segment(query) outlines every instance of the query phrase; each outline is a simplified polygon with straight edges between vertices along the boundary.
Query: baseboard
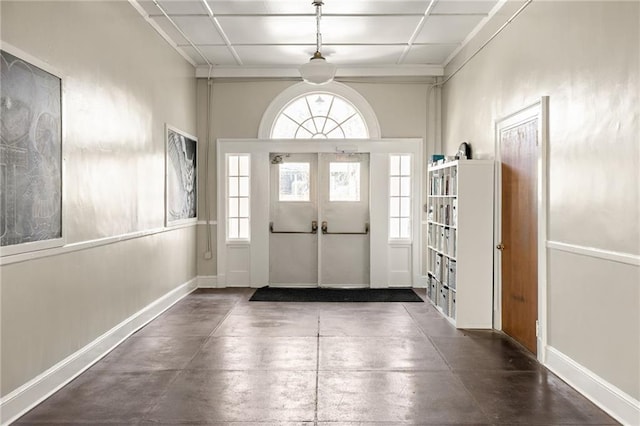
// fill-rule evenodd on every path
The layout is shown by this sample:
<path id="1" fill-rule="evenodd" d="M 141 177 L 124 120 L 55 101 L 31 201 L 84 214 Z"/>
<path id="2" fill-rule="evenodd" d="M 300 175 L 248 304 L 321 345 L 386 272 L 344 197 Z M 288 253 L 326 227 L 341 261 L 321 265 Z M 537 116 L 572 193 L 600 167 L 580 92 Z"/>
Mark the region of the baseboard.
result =
<path id="1" fill-rule="evenodd" d="M 224 288 L 225 286 L 219 284 L 218 279 L 218 277 L 214 275 L 210 275 L 212 276 L 198 276 L 197 279 L 197 287 L 200 288 Z"/>
<path id="2" fill-rule="evenodd" d="M 565 381 L 622 424 L 633 426 L 640 425 L 640 402 L 606 381 L 553 347 L 547 346 L 546 351 L 546 367 Z"/>
<path id="3" fill-rule="evenodd" d="M 71 381 L 90 367 L 127 338 L 191 292 L 196 288 L 196 277 L 161 297 L 113 328 L 84 347 L 4 397 L 0 401 L 0 425 L 7 425 L 11 423 Z"/>

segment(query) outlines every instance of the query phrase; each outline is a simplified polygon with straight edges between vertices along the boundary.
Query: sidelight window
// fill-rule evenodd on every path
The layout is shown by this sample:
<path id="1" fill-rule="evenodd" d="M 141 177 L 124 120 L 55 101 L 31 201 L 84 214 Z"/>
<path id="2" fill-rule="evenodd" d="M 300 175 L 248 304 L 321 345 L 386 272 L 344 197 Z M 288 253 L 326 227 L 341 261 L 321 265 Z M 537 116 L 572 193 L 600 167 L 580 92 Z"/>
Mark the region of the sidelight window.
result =
<path id="1" fill-rule="evenodd" d="M 228 240 L 249 240 L 250 234 L 249 224 L 250 210 L 250 158 L 249 154 L 229 154 L 227 157 L 227 182 L 228 186 L 227 209 L 227 236 Z"/>
<path id="2" fill-rule="evenodd" d="M 390 172 L 389 223 L 389 235 L 390 239 L 410 239 L 411 235 L 411 155 L 407 154 L 395 155 L 390 155 Z"/>

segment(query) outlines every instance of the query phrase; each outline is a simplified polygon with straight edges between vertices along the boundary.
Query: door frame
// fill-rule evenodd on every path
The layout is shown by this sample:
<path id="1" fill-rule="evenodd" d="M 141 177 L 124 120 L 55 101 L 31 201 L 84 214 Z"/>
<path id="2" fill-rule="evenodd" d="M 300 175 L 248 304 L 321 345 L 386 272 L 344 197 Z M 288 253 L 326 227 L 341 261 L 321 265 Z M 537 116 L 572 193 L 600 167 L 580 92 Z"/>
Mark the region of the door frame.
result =
<path id="1" fill-rule="evenodd" d="M 547 305 L 547 254 L 546 247 L 548 236 L 548 175 L 549 169 L 548 150 L 549 136 L 548 132 L 549 102 L 549 96 L 543 96 L 538 101 L 512 113 L 495 120 L 494 124 L 495 150 L 495 177 L 494 240 L 497 245 L 501 240 L 502 221 L 501 216 L 502 200 L 500 131 L 533 118 L 538 118 L 538 142 L 536 152 L 537 194 L 537 250 L 538 292 L 537 351 L 537 358 L 541 363 L 545 363 L 545 352 L 548 336 Z M 494 329 L 502 330 L 502 299 L 501 257 L 498 249 L 494 247 L 494 313 L 493 317 Z"/>
<path id="2" fill-rule="evenodd" d="M 389 170 L 389 154 L 412 154 L 412 198 L 414 202 L 412 208 L 412 239 L 405 241 L 405 252 L 407 246 L 411 248 L 409 257 L 410 275 L 408 286 L 419 287 L 421 282 L 421 252 L 422 242 L 421 238 L 423 194 L 423 171 L 424 167 L 423 140 L 419 138 L 392 138 L 386 139 L 326 140 L 300 140 L 220 139 L 216 140 L 217 209 L 217 282 L 219 287 L 232 286 L 262 287 L 269 284 L 269 175 L 269 154 L 274 152 L 291 153 L 370 153 L 370 194 L 379 193 L 379 197 L 370 196 L 370 288 L 389 288 L 389 277 L 393 274 L 390 254 L 401 242 L 388 239 L 389 180 L 388 173 L 378 173 L 377 170 Z M 250 200 L 250 241 L 226 241 L 226 154 L 239 154 L 250 153 L 251 176 L 265 176 L 257 182 L 258 187 L 252 187 L 255 180 L 251 179 Z M 236 271 L 237 281 L 228 271 L 241 265 L 244 269 Z M 233 257 L 228 255 L 233 250 Z"/>

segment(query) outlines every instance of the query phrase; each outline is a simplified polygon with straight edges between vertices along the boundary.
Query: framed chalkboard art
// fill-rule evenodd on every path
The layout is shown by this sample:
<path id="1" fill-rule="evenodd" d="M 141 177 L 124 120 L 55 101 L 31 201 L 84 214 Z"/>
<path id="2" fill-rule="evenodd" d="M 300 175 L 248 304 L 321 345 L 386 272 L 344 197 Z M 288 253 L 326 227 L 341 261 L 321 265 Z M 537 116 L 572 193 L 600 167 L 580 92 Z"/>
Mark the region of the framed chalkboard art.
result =
<path id="1" fill-rule="evenodd" d="M 197 138 L 166 124 L 166 158 L 165 163 L 166 167 L 165 180 L 165 216 L 166 226 L 173 226 L 197 221 Z"/>
<path id="2" fill-rule="evenodd" d="M 5 256 L 63 245 L 62 186 L 62 77 L 46 64 L 4 43 L 0 50 L 0 232 L 0 255 Z"/>

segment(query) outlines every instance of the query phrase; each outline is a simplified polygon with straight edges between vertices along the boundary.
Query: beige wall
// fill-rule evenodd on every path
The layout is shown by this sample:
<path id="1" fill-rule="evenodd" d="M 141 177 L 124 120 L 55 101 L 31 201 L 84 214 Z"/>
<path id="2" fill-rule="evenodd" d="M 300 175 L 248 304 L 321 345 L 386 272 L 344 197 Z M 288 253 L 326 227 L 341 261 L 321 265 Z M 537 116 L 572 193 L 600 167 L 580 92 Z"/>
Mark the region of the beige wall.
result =
<path id="1" fill-rule="evenodd" d="M 640 6 L 638 2 L 589 1 L 583 2 L 532 2 L 511 24 L 443 87 L 443 128 L 446 151 L 453 152 L 461 140 L 470 140 L 478 157 L 494 158 L 494 121 L 546 96 L 550 96 L 549 189 L 549 241 L 629 254 L 636 257 L 640 254 L 640 153 L 639 134 Z M 550 345 L 635 398 L 640 400 L 640 274 L 638 266 L 615 262 L 595 257 L 570 254 L 549 248 L 548 327 Z M 476 47 L 486 40 L 523 2 L 508 2 L 500 14 L 474 42 Z M 447 69 L 448 75 L 475 50 L 471 45 Z"/>
<path id="2" fill-rule="evenodd" d="M 211 218 L 216 219 L 215 142 L 218 138 L 258 138 L 258 130 L 263 114 L 273 99 L 285 89 L 300 81 L 255 81 L 251 82 L 213 81 L 211 113 L 211 139 L 213 143 L 210 154 L 209 191 L 211 195 Z M 377 116 L 383 138 L 400 137 L 417 137 L 425 140 L 426 152 L 430 155 L 433 151 L 433 104 L 427 109 L 428 83 L 356 80 L 344 83 L 357 91 L 369 102 Z M 215 255 L 211 260 L 205 260 L 203 254 L 206 249 L 206 226 L 202 224 L 199 228 L 198 247 L 198 275 L 216 275 Z M 198 135 L 202 141 L 206 139 L 206 104 L 207 80 L 198 80 Z M 212 241 L 215 250 L 216 226 L 211 226 Z M 201 169 L 200 182 L 204 182 L 204 171 Z M 203 145 L 200 154 L 204 157 Z M 200 212 L 205 207 L 201 203 Z M 205 200 L 201 194 L 200 201 Z M 430 119 L 426 118 L 429 111 Z"/>
<path id="3" fill-rule="evenodd" d="M 164 224 L 164 124 L 168 123 L 192 134 L 196 133 L 196 84 L 193 67 L 160 38 L 128 2 L 59 1 L 29 2 L 2 1 L 1 37 L 3 41 L 58 70 L 63 77 L 64 173 L 64 234 L 68 244 L 163 228 Z M 25 262 L 3 265 L 1 271 L 2 370 L 1 393 L 5 395 L 76 351 L 169 291 L 195 277 L 195 226 Z"/>

